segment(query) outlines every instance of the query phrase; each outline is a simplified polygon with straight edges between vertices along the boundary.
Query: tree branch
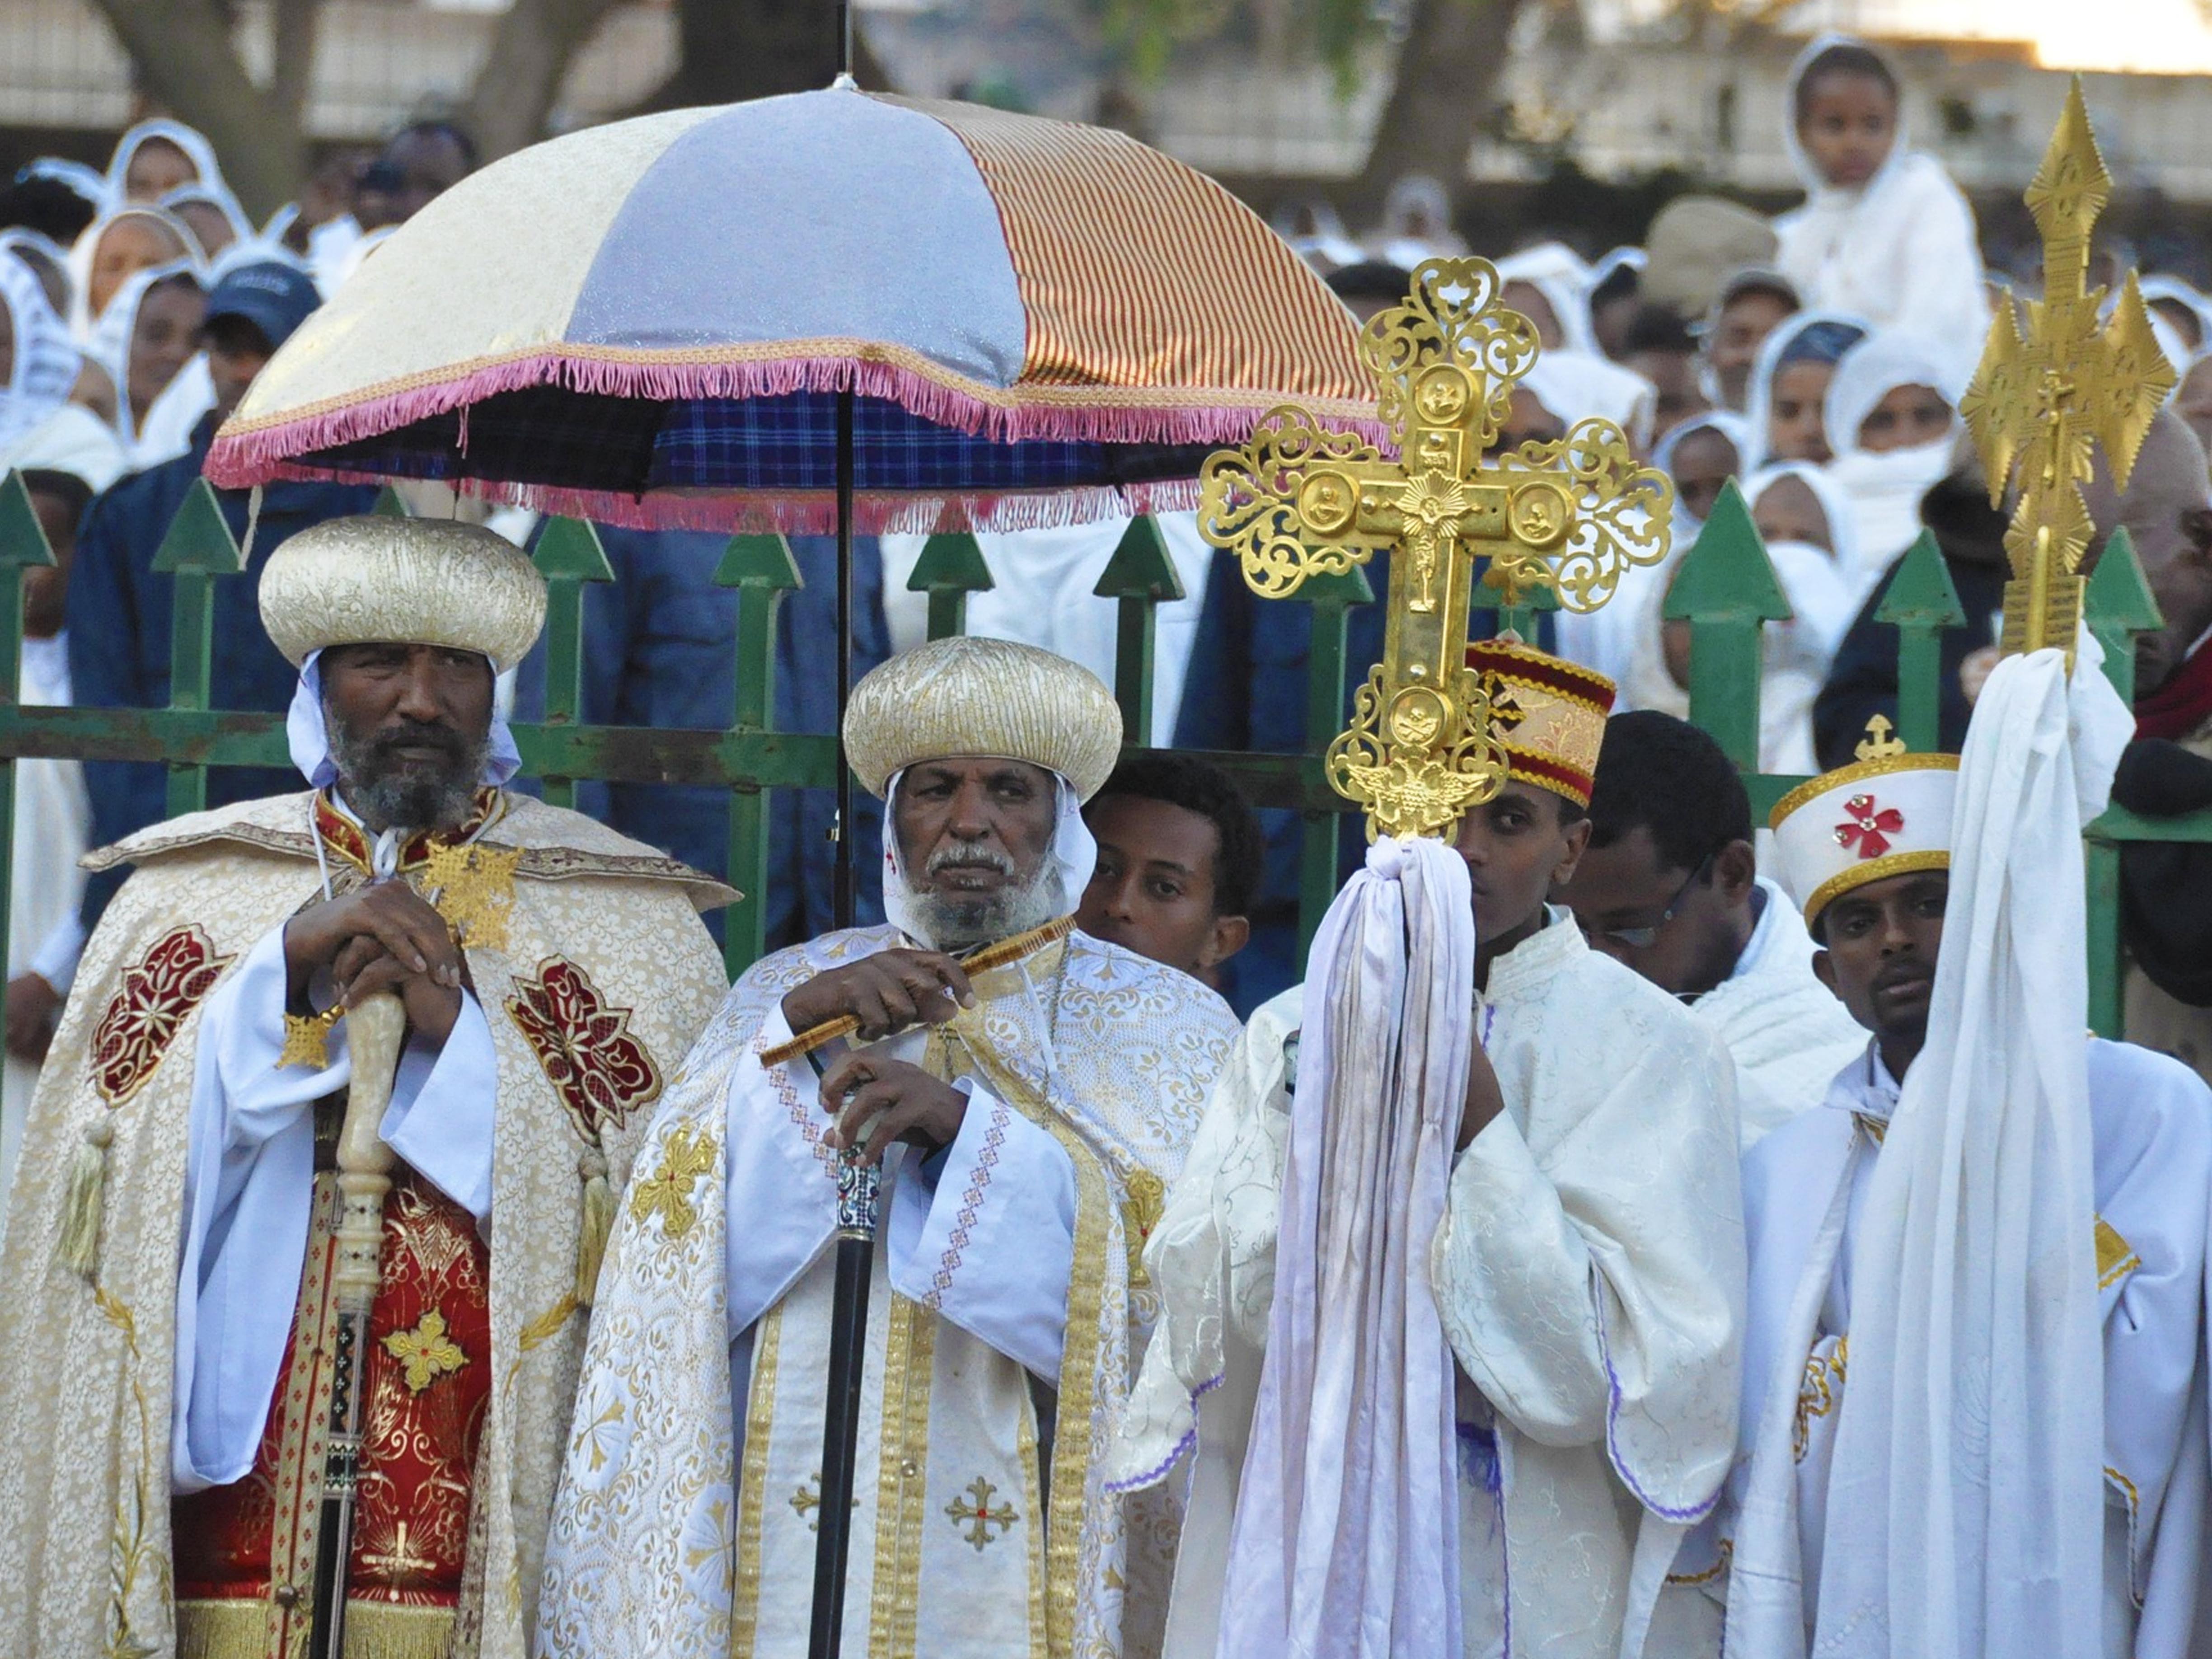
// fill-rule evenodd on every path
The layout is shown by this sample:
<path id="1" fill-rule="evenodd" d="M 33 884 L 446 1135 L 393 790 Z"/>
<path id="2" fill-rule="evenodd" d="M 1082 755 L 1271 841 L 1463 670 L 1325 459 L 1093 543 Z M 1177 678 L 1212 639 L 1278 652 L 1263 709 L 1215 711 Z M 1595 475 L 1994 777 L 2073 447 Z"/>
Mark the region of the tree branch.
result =
<path id="1" fill-rule="evenodd" d="M 524 147 L 541 137 L 570 64 L 621 0 L 515 0 L 501 21 L 459 118 L 489 161 Z"/>
<path id="2" fill-rule="evenodd" d="M 319 0 L 275 0 L 273 22 L 273 73 L 268 92 L 271 100 L 295 127 L 301 125 L 311 87 L 316 47 Z"/>

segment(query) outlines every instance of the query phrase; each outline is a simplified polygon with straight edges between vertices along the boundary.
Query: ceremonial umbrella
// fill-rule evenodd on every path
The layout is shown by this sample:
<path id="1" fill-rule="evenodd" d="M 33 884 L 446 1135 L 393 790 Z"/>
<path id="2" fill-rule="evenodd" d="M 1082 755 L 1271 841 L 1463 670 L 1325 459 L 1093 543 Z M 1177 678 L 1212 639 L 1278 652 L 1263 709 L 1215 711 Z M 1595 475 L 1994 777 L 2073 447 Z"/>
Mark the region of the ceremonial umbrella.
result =
<path id="1" fill-rule="evenodd" d="M 1265 223 L 1208 179 L 1117 132 L 978 107 L 863 94 L 844 82 L 831 90 L 644 117 L 550 140 L 465 179 L 402 228 L 269 362 L 212 447 L 206 473 L 236 488 L 281 478 L 438 478 L 471 494 L 631 526 L 837 532 L 840 539 L 840 716 L 849 678 L 850 540 L 854 532 L 1016 529 L 1196 504 L 1198 465 L 1212 446 L 1243 443 L 1264 413 L 1285 402 L 1382 441 L 1349 313 Z M 835 1652 L 841 1611 L 874 1195 L 849 1163 L 841 1175 L 841 1221 L 816 1601 L 814 1652 Z M 839 838 L 839 922 L 850 921 L 850 838 Z M 849 823 L 849 769 L 839 768 L 840 825 Z"/>

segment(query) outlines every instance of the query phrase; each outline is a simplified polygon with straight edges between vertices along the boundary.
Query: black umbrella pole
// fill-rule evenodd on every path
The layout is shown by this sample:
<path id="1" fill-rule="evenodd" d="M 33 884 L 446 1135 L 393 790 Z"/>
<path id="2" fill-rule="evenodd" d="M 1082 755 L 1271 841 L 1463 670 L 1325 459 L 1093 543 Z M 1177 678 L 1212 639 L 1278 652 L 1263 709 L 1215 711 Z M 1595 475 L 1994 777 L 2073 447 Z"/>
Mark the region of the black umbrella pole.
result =
<path id="1" fill-rule="evenodd" d="M 880 1168 L 860 1165 L 848 1152 L 839 1168 L 839 1216 L 825 1409 L 821 1492 L 809 1659 L 838 1659 L 842 1638 L 872 1263 Z"/>
<path id="2" fill-rule="evenodd" d="M 851 687 L 854 589 L 853 526 L 855 464 L 853 392 L 840 392 L 837 408 L 836 498 L 837 517 L 837 697 L 836 836 L 833 871 L 833 922 L 839 929 L 854 926 L 855 913 L 852 775 L 844 749 L 844 722 Z"/>

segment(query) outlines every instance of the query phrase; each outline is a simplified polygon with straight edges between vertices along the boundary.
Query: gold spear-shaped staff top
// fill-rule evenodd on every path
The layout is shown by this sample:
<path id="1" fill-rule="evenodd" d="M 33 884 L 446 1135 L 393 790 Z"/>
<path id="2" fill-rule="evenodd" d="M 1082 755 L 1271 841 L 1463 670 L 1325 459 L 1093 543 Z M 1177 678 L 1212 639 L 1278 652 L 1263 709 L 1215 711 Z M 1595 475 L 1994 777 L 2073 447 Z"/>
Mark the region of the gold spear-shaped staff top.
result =
<path id="1" fill-rule="evenodd" d="M 1465 664 L 1473 586 L 1480 579 L 1515 605 L 1525 590 L 1552 590 L 1568 610 L 1590 611 L 1607 600 L 1627 568 L 1661 561 L 1668 550 L 1673 489 L 1662 473 L 1638 465 L 1625 435 L 1611 421 L 1583 420 L 1562 440 L 1496 452 L 1516 389 L 1540 355 L 1533 325 L 1499 302 L 1503 283 L 1487 260 L 1426 260 L 1413 271 L 1407 300 L 1370 319 L 1360 339 L 1361 356 L 1377 380 L 1380 413 L 1401 453 L 1394 459 L 1358 436 L 1328 430 L 1294 405 L 1270 411 L 1243 449 L 1215 452 L 1203 465 L 1200 526 L 1208 541 L 1238 555 L 1249 585 L 1264 598 L 1288 598 L 1311 575 L 1341 574 L 1391 548 L 1384 656 L 1357 694 L 1353 720 L 1325 758 L 1333 787 L 1366 809 L 1370 836 L 1449 836 L 1462 814 L 1502 787 L 1507 769 L 1486 688 Z"/>
<path id="2" fill-rule="evenodd" d="M 2095 141 L 2076 76 L 2048 149 L 2024 198 L 2045 243 L 2043 298 L 2027 305 L 2024 337 L 2012 305 L 2000 306 L 1978 368 L 1960 406 L 1985 464 L 1994 506 L 2015 482 L 2020 495 L 2004 540 L 2013 575 L 2005 589 L 2001 650 L 2008 654 L 2055 646 L 2065 650 L 2069 673 L 2086 584 L 2078 569 L 2094 532 L 2081 485 L 2090 477 L 2094 449 L 2101 445 L 2117 486 L 2124 487 L 2150 422 L 2177 381 L 2157 343 L 2132 271 L 2108 320 L 2103 314 L 2106 289 L 2088 285 L 2092 233 L 2112 186 Z"/>

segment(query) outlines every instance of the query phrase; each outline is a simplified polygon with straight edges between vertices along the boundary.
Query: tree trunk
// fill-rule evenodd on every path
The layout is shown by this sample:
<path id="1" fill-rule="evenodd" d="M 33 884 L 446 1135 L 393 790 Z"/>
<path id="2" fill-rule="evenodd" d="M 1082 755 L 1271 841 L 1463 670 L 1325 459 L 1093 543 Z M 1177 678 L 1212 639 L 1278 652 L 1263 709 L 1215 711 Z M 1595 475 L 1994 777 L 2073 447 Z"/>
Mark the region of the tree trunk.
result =
<path id="1" fill-rule="evenodd" d="M 676 0 L 681 53 L 678 70 L 635 111 L 636 113 L 732 101 L 828 87 L 839 71 L 842 50 L 836 6 L 821 0 Z M 856 28 L 854 48 L 854 76 L 866 88 L 885 89 L 889 80 Z"/>
<path id="2" fill-rule="evenodd" d="M 95 0 L 136 68 L 142 87 L 155 100 L 207 136 L 222 160 L 227 180 L 257 222 L 290 198 L 305 170 L 307 148 L 298 119 L 287 118 L 270 94 L 253 84 L 232 47 L 228 21 L 216 0 L 170 0 L 152 5 L 143 0 Z"/>
<path id="3" fill-rule="evenodd" d="M 541 137 L 570 64 L 621 0 L 516 0 L 501 19 L 459 119 L 477 142 L 487 161 L 528 145 Z"/>
<path id="4" fill-rule="evenodd" d="M 1406 38 L 1398 54 L 1396 77 L 1354 191 L 1354 198 L 1378 204 L 1398 179 L 1415 173 L 1432 175 L 1455 198 L 1465 182 L 1468 153 L 1488 111 L 1491 92 L 1505 64 L 1509 41 L 1523 0 L 1415 0 Z"/>

